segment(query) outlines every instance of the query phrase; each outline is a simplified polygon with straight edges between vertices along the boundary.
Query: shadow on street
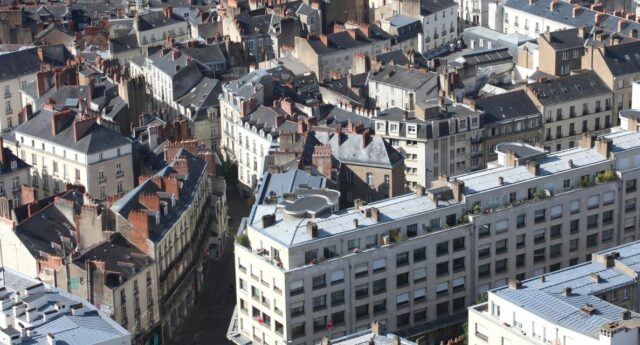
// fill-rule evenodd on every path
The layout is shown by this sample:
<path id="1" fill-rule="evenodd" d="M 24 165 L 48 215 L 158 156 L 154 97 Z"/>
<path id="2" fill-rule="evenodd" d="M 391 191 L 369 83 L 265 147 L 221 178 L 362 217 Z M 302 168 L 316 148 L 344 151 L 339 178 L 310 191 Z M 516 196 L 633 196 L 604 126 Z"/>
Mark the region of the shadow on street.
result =
<path id="1" fill-rule="evenodd" d="M 228 188 L 227 196 L 228 213 L 230 217 L 229 229 L 231 233 L 227 236 L 225 245 L 218 259 L 210 259 L 205 275 L 203 287 L 196 300 L 196 305 L 189 310 L 188 315 L 183 321 L 172 339 L 166 344 L 173 345 L 191 344 L 196 345 L 226 345 L 233 344 L 225 337 L 235 305 L 235 278 L 233 248 L 234 237 L 241 219 L 249 214 L 250 209 L 242 195 L 234 188 Z"/>

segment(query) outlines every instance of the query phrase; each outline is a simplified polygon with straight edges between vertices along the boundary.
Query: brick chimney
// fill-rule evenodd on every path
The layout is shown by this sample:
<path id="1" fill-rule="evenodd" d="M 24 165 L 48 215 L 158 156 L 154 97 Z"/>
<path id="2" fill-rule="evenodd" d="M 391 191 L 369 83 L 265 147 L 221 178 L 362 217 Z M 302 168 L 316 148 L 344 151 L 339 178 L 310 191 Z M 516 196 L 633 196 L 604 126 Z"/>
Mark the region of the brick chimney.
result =
<path id="1" fill-rule="evenodd" d="M 300 118 L 297 122 L 297 134 L 302 134 L 306 133 L 307 129 L 307 124 L 301 119 Z"/>
<path id="2" fill-rule="evenodd" d="M 362 133 L 362 143 L 363 149 L 366 148 L 371 141 L 371 135 L 368 129 Z"/>
<path id="3" fill-rule="evenodd" d="M 158 195 L 157 194 L 153 194 L 141 193 L 138 198 L 139 203 L 143 205 L 148 209 L 155 211 L 160 211 L 160 199 Z"/>
<path id="4" fill-rule="evenodd" d="M 329 46 L 328 41 L 328 36 L 323 34 L 319 36 L 319 38 L 324 45 L 328 47 Z"/>
<path id="5" fill-rule="evenodd" d="M 554 11 L 558 6 L 558 0 L 552 0 L 550 3 L 550 11 Z"/>
<path id="6" fill-rule="evenodd" d="M 597 12 L 595 15 L 595 23 L 596 25 L 601 23 L 605 16 L 605 14 L 603 13 Z"/>
<path id="7" fill-rule="evenodd" d="M 73 129 L 74 141 L 76 142 L 83 138 L 84 136 L 94 123 L 96 123 L 96 118 L 90 117 L 92 118 L 88 118 L 79 120 L 75 120 L 73 123 Z"/>
<path id="8" fill-rule="evenodd" d="M 574 4 L 572 11 L 572 16 L 575 17 L 579 14 L 580 14 L 581 10 L 581 6 L 578 4 Z"/>
<path id="9" fill-rule="evenodd" d="M 597 138 L 595 142 L 595 148 L 599 154 L 605 157 L 605 158 L 609 158 L 611 152 L 612 146 L 612 140 L 608 138 Z"/>
<path id="10" fill-rule="evenodd" d="M 323 175 L 327 177 L 331 177 L 331 166 L 332 168 L 331 159 L 331 149 L 330 145 L 326 144 L 327 145 L 318 145 L 314 147 L 314 151 L 312 155 L 312 163 L 319 172 Z"/>
<path id="11" fill-rule="evenodd" d="M 174 177 L 164 177 L 163 180 L 164 187 L 164 191 L 168 193 L 174 194 L 177 199 L 181 198 L 180 197 L 180 183 L 178 179 Z"/>
<path id="12" fill-rule="evenodd" d="M 128 219 L 132 226 L 129 240 L 138 248 L 145 253 L 149 255 L 149 249 L 148 244 L 150 223 L 148 214 L 142 211 L 134 210 L 128 214 Z"/>
<path id="13" fill-rule="evenodd" d="M 184 176 L 188 175 L 188 162 L 186 159 L 178 158 L 180 159 L 175 159 L 172 166 L 175 171 L 179 174 Z"/>
<path id="14" fill-rule="evenodd" d="M 455 180 L 451 182 L 451 187 L 453 194 L 454 199 L 458 202 L 462 202 L 464 195 L 464 188 L 465 184 L 463 181 Z"/>
<path id="15" fill-rule="evenodd" d="M 51 119 L 51 123 L 52 135 L 56 135 L 66 128 L 73 120 L 75 116 L 72 110 L 68 109 L 55 113 L 54 113 Z"/>
<path id="16" fill-rule="evenodd" d="M 292 115 L 293 115 L 293 109 L 292 107 L 293 103 L 291 99 L 289 98 L 287 98 L 282 100 L 281 99 L 280 106 L 287 114 Z"/>
<path id="17" fill-rule="evenodd" d="M 583 133 L 581 138 L 581 142 L 580 147 L 583 148 L 593 148 L 595 139 L 593 135 L 589 133 Z"/>
<path id="18" fill-rule="evenodd" d="M 540 164 L 534 160 L 530 160 L 527 162 L 527 166 L 528 172 L 535 176 L 539 176 L 539 170 Z"/>
<path id="19" fill-rule="evenodd" d="M 163 10 L 165 17 L 170 18 L 172 18 L 173 13 L 173 9 L 172 6 L 165 6 Z"/>
<path id="20" fill-rule="evenodd" d="M 32 203 L 37 201 L 37 191 L 32 187 L 26 185 L 22 185 L 21 188 L 21 201 L 22 205 Z"/>

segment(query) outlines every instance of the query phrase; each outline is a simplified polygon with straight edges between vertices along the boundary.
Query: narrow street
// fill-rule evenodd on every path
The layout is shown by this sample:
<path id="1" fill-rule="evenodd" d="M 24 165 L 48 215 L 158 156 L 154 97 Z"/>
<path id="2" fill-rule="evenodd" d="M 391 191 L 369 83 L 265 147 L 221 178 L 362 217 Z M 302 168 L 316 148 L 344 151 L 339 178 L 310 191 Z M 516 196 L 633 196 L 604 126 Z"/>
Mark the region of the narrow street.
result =
<path id="1" fill-rule="evenodd" d="M 232 343 L 226 339 L 227 330 L 235 305 L 235 288 L 230 288 L 235 280 L 233 249 L 233 244 L 237 228 L 242 218 L 248 215 L 250 209 L 246 204 L 240 193 L 231 188 L 227 192 L 228 212 L 231 218 L 229 228 L 232 233 L 228 237 L 219 259 L 211 261 L 204 279 L 204 289 L 198 294 L 197 304 L 190 309 L 187 317 L 181 325 L 177 333 L 167 344 L 172 345 L 181 345 L 185 344 L 202 345 L 228 345 Z"/>

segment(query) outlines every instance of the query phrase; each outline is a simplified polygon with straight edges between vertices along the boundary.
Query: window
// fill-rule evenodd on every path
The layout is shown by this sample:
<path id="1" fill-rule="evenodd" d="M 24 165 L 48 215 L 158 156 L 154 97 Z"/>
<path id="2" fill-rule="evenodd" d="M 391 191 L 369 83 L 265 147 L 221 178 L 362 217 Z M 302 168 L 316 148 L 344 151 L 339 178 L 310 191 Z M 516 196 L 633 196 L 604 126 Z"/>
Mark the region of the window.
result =
<path id="1" fill-rule="evenodd" d="M 570 240 L 569 245 L 569 251 L 572 252 L 577 251 L 579 247 L 579 239 L 575 238 L 577 239 L 574 239 Z"/>
<path id="2" fill-rule="evenodd" d="M 415 289 L 413 293 L 414 299 L 414 301 L 418 301 L 423 300 L 426 298 L 426 288 L 418 288 L 420 289 Z"/>
<path id="3" fill-rule="evenodd" d="M 443 316 L 448 314 L 449 310 L 449 302 L 447 301 L 448 302 L 444 302 L 437 304 L 436 308 L 436 312 L 438 317 Z"/>
<path id="4" fill-rule="evenodd" d="M 439 242 L 436 247 L 436 254 L 437 256 L 441 256 L 445 255 L 449 253 L 449 242 L 447 241 L 442 241 L 444 242 Z"/>
<path id="5" fill-rule="evenodd" d="M 501 254 L 507 252 L 507 239 L 501 239 L 503 240 L 496 241 L 495 248 L 495 253 L 496 255 Z"/>
<path id="6" fill-rule="evenodd" d="M 376 280 L 373 283 L 373 294 L 377 294 L 386 292 L 386 279 L 384 278 Z"/>
<path id="7" fill-rule="evenodd" d="M 553 206 L 550 211 L 550 215 L 551 219 L 553 219 L 558 218 L 562 216 L 562 205 L 555 205 L 557 206 Z"/>
<path id="8" fill-rule="evenodd" d="M 559 224 L 557 225 L 551 226 L 550 231 L 550 238 L 552 239 L 557 238 L 562 236 L 562 228 L 561 224 Z"/>
<path id="9" fill-rule="evenodd" d="M 368 289 L 369 287 L 368 283 L 364 283 L 366 284 L 361 284 L 356 286 L 355 289 L 355 295 L 356 299 L 361 299 L 369 297 L 369 293 Z"/>
<path id="10" fill-rule="evenodd" d="M 481 226 L 478 233 L 479 238 L 483 238 L 489 236 L 490 236 L 490 232 L 491 224 L 485 224 Z"/>
<path id="11" fill-rule="evenodd" d="M 449 286 L 449 282 L 445 281 L 445 282 L 438 283 L 436 286 L 436 293 L 439 297 L 440 296 L 448 294 Z"/>
<path id="12" fill-rule="evenodd" d="M 508 230 L 508 222 L 505 218 L 505 220 L 501 220 L 496 222 L 495 229 L 496 234 L 499 233 L 504 232 Z"/>
<path id="13" fill-rule="evenodd" d="M 437 264 L 436 271 L 437 276 L 440 276 L 445 275 L 449 273 L 449 263 L 447 260 L 446 262 L 442 262 Z"/>
<path id="14" fill-rule="evenodd" d="M 604 212 L 603 213 L 603 225 L 605 225 L 609 224 L 613 222 L 613 210 L 609 210 Z"/>
<path id="15" fill-rule="evenodd" d="M 594 247 L 598 245 L 598 234 L 592 234 L 587 236 L 587 247 L 592 248 L 590 247 Z"/>
<path id="16" fill-rule="evenodd" d="M 537 223 L 542 222 L 546 220 L 546 209 L 542 209 L 540 210 L 536 210 L 534 214 L 534 221 Z"/>
<path id="17" fill-rule="evenodd" d="M 349 252 L 351 252 L 355 250 L 360 248 L 360 239 L 351 239 L 347 241 L 347 248 Z"/>
<path id="18" fill-rule="evenodd" d="M 490 270 L 491 266 L 490 263 L 486 263 L 488 264 L 479 265 L 478 268 L 478 273 L 479 277 L 485 277 L 490 275 Z"/>
<path id="19" fill-rule="evenodd" d="M 598 215 L 596 214 L 594 215 L 592 215 L 588 216 L 587 221 L 587 228 L 591 229 L 597 227 L 598 225 Z"/>
<path id="20" fill-rule="evenodd" d="M 374 186 L 374 178 L 372 173 L 366 173 L 367 184 L 370 186 Z"/>
<path id="21" fill-rule="evenodd" d="M 526 263 L 526 254 L 520 254 L 516 256 L 516 267 L 518 268 L 523 267 Z"/>
<path id="22" fill-rule="evenodd" d="M 335 271 L 331 273 L 330 277 L 331 281 L 331 285 L 336 285 L 341 283 L 344 282 L 344 271 L 342 270 L 338 271 Z"/>
<path id="23" fill-rule="evenodd" d="M 294 296 L 303 293 L 304 291 L 303 281 L 301 280 L 297 280 L 299 281 L 295 281 L 291 282 L 290 286 L 290 296 Z"/>
<path id="24" fill-rule="evenodd" d="M 636 207 L 636 198 L 631 198 L 633 199 L 629 199 L 625 200 L 625 212 L 631 212 L 635 211 Z"/>
<path id="25" fill-rule="evenodd" d="M 404 293 L 397 295 L 396 298 L 397 305 L 400 306 L 407 305 L 409 301 L 409 293 Z"/>
<path id="26" fill-rule="evenodd" d="M 580 210 L 580 202 L 579 200 L 575 200 L 571 202 L 571 214 L 574 214 L 579 212 Z"/>
<path id="27" fill-rule="evenodd" d="M 368 268 L 367 264 L 359 264 L 361 265 L 357 265 L 354 270 L 355 274 L 355 278 L 360 278 L 368 276 Z"/>
<path id="28" fill-rule="evenodd" d="M 313 310 L 316 311 L 326 309 L 326 295 L 321 295 L 313 298 Z"/>
<path id="29" fill-rule="evenodd" d="M 562 245 L 563 244 L 559 243 L 550 246 L 550 257 L 553 258 L 559 257 L 562 253 Z"/>
<path id="30" fill-rule="evenodd" d="M 588 208 L 590 209 L 595 208 L 599 206 L 599 196 L 597 195 L 593 195 L 595 196 L 590 196 L 588 199 Z"/>
<path id="31" fill-rule="evenodd" d="M 465 239 L 464 237 L 460 237 L 453 240 L 453 252 L 455 252 L 460 251 L 465 249 Z"/>
<path id="32" fill-rule="evenodd" d="M 420 269 L 415 269 L 413 272 L 413 278 L 414 282 L 418 282 L 425 281 L 426 279 L 426 268 L 418 268 Z"/>
<path id="33" fill-rule="evenodd" d="M 459 257 L 461 258 L 457 258 L 452 261 L 453 268 L 453 272 L 457 272 L 464 271 L 465 269 L 465 257 Z"/>
<path id="34" fill-rule="evenodd" d="M 314 290 L 318 289 L 323 288 L 326 286 L 326 277 L 324 274 L 319 276 L 313 277 L 312 281 L 312 285 L 313 289 Z"/>
<path id="35" fill-rule="evenodd" d="M 606 205 L 610 204 L 614 202 L 614 192 L 612 191 L 603 194 L 603 204 Z"/>
<path id="36" fill-rule="evenodd" d="M 541 243 L 545 241 L 545 229 L 539 229 L 541 230 L 536 230 L 534 233 L 534 243 L 536 244 Z"/>
<path id="37" fill-rule="evenodd" d="M 517 216 L 517 224 L 516 222 L 517 228 L 522 228 L 526 226 L 526 215 L 524 214 L 522 214 Z"/>
<path id="38" fill-rule="evenodd" d="M 534 263 L 537 263 L 545 260 L 545 248 L 542 248 L 534 250 Z"/>
<path id="39" fill-rule="evenodd" d="M 344 290 L 338 290 L 340 291 L 335 291 L 331 293 L 331 305 L 333 306 L 337 306 L 343 304 L 345 300 L 344 297 Z"/>
<path id="40" fill-rule="evenodd" d="M 498 260 L 495 263 L 495 272 L 496 274 L 504 272 L 507 270 L 507 259 L 505 258 L 506 259 Z"/>
<path id="41" fill-rule="evenodd" d="M 521 248 L 524 247 L 526 238 L 526 234 L 518 234 L 516 238 L 516 246 L 517 248 Z"/>
<path id="42" fill-rule="evenodd" d="M 625 192 L 628 193 L 635 192 L 636 190 L 636 179 L 632 179 L 634 180 L 629 180 L 625 182 Z"/>
<path id="43" fill-rule="evenodd" d="M 404 252 L 396 255 L 396 267 L 401 267 L 409 264 L 409 252 Z"/>
<path id="44" fill-rule="evenodd" d="M 384 271 L 386 266 L 386 262 L 385 258 L 379 258 L 381 259 L 374 260 L 372 263 L 372 267 L 373 273 L 383 272 Z"/>
<path id="45" fill-rule="evenodd" d="M 403 273 L 396 275 L 396 286 L 397 288 L 401 288 L 407 286 L 409 283 L 409 272 L 404 272 L 406 273 Z"/>
<path id="46" fill-rule="evenodd" d="M 374 314 L 378 314 L 386 312 L 386 299 L 382 299 L 384 300 L 377 301 L 373 303 L 373 312 Z"/>
<path id="47" fill-rule="evenodd" d="M 572 220 L 570 223 L 570 232 L 571 234 L 575 234 L 579 232 L 579 221 L 577 218 L 576 220 Z"/>
<path id="48" fill-rule="evenodd" d="M 614 230 L 610 229 L 602 232 L 602 242 L 604 243 L 609 242 L 613 240 L 613 231 Z"/>

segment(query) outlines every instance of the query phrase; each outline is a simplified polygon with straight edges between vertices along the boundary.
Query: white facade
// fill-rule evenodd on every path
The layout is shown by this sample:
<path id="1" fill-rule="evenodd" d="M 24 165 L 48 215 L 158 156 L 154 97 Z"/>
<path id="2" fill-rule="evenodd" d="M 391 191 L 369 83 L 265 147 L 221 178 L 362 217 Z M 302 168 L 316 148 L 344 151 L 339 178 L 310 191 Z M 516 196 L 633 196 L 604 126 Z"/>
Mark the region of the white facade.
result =
<path id="1" fill-rule="evenodd" d="M 466 307 L 481 293 L 506 284 L 509 277 L 523 279 L 587 261 L 591 252 L 635 240 L 638 235 L 637 181 L 640 176 L 640 133 L 621 131 L 594 142 L 585 138 L 585 147 L 550 154 L 541 153 L 504 160 L 503 166 L 458 176 L 448 182 L 440 181 L 439 188 L 402 196 L 362 206 L 356 202 L 356 208 L 312 218 L 288 214 L 283 205 L 268 204 L 256 205 L 242 232 L 248 236 L 251 248 L 235 244 L 239 333 L 248 338 L 267 344 L 315 344 L 324 336 L 335 337 L 367 327 L 372 319 L 383 321 L 389 331 L 418 328 L 431 321 L 431 326 L 419 328 L 425 333 L 438 327 L 441 318 L 466 314 Z M 614 162 L 617 179 L 603 180 L 597 173 L 610 168 Z"/>
<path id="2" fill-rule="evenodd" d="M 423 51 L 428 51 L 444 45 L 448 43 L 455 42 L 458 36 L 458 4 L 454 3 L 454 6 L 445 9 L 441 11 L 430 14 L 426 16 L 420 16 L 423 29 L 423 38 L 424 42 L 423 47 Z"/>
<path id="3" fill-rule="evenodd" d="M 236 135 L 237 145 L 234 145 L 234 154 L 237 160 L 238 166 L 238 178 L 240 183 L 250 188 L 256 187 L 258 181 L 265 171 L 266 156 L 275 150 L 279 146 L 278 141 L 273 139 L 271 134 L 265 133 L 262 129 L 258 129 L 247 122 L 243 123 L 240 119 L 233 125 L 233 130 Z"/>

